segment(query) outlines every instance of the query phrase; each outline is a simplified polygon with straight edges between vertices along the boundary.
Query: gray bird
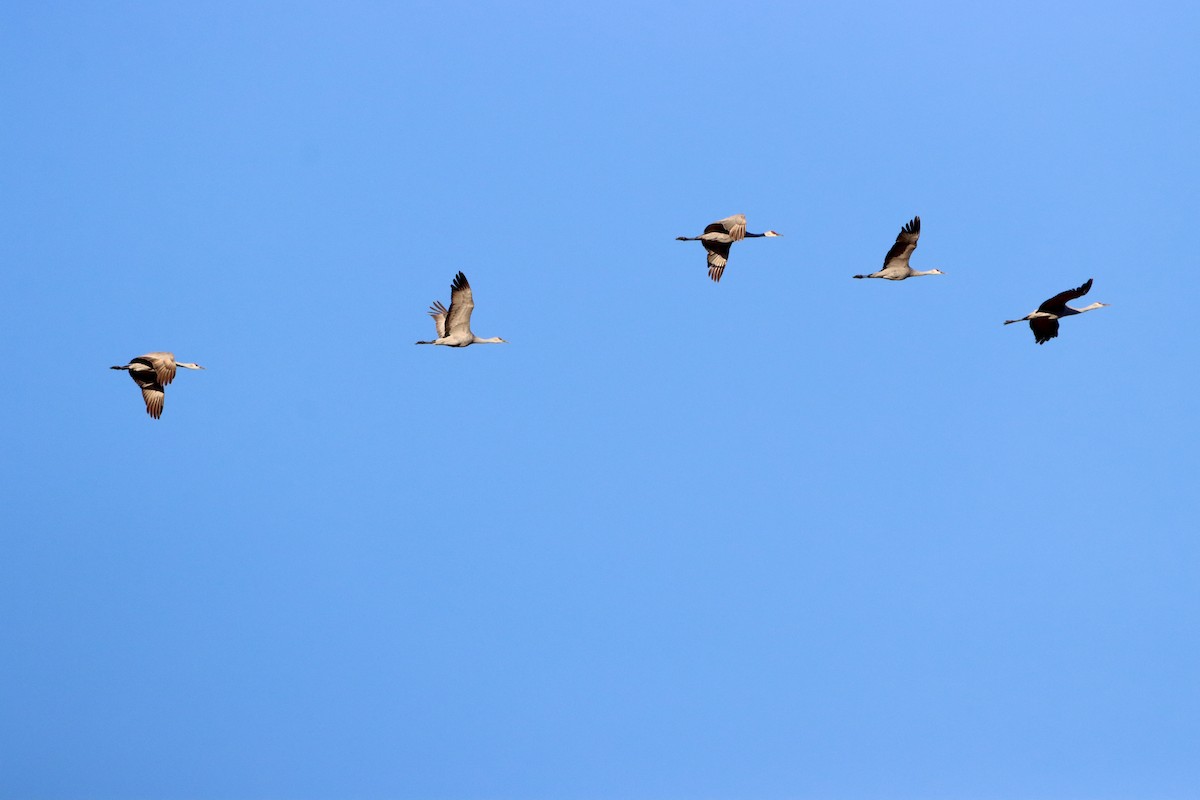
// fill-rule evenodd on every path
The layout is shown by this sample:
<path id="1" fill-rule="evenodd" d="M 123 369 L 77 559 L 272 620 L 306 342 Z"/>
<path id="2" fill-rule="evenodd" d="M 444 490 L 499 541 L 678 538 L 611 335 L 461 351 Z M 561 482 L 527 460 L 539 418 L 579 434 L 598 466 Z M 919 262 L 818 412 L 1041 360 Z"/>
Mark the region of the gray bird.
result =
<path id="1" fill-rule="evenodd" d="M 732 244 L 745 238 L 778 237 L 782 235 L 772 230 L 761 233 L 746 233 L 746 219 L 744 214 L 737 214 L 707 225 L 701 236 L 695 237 L 676 236 L 678 241 L 701 241 L 707 252 L 707 260 L 710 278 L 715 282 L 719 282 L 726 266 Z"/>
<path id="2" fill-rule="evenodd" d="M 464 273 L 459 271 L 453 280 L 451 286 L 451 301 L 449 309 L 445 308 L 440 301 L 434 301 L 428 312 L 435 322 L 437 338 L 431 341 L 419 341 L 415 344 L 429 344 L 459 347 L 482 343 L 507 343 L 501 337 L 479 338 L 470 329 L 470 319 L 474 306 L 471 288 Z"/>
<path id="3" fill-rule="evenodd" d="M 909 265 L 909 259 L 917 245 L 920 234 L 920 217 L 916 216 L 900 230 L 895 242 L 885 257 L 883 268 L 876 273 L 853 275 L 854 279 L 877 278 L 898 281 L 913 277 L 932 275 L 944 275 L 942 271 L 935 269 L 924 271 L 913 270 Z"/>
<path id="4" fill-rule="evenodd" d="M 162 414 L 165 395 L 164 388 L 174 380 L 177 366 L 194 370 L 206 369 L 198 364 L 187 362 L 176 362 L 172 352 L 152 352 L 134 358 L 126 365 L 112 366 L 111 369 L 128 371 L 131 377 L 141 390 L 148 415 L 157 420 Z"/>
<path id="5" fill-rule="evenodd" d="M 1093 279 L 1089 278 L 1087 282 L 1077 288 L 1062 292 L 1042 303 L 1035 312 L 1019 319 L 1004 321 L 1006 325 L 1028 320 L 1036 342 L 1040 345 L 1058 336 L 1060 318 L 1079 314 L 1111 305 L 1105 303 L 1095 302 L 1083 308 L 1073 308 L 1066 305 L 1068 301 L 1076 299 L 1087 294 L 1092 286 Z"/>

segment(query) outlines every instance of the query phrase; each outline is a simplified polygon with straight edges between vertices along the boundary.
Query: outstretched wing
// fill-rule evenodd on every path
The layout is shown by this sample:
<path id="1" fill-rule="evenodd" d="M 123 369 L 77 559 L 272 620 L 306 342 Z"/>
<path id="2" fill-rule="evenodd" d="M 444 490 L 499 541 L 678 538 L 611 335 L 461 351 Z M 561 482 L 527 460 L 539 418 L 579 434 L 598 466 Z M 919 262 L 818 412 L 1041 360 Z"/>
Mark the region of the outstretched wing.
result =
<path id="1" fill-rule="evenodd" d="M 704 230 L 704 234 L 715 233 L 722 233 L 727 234 L 729 238 L 729 242 L 735 242 L 743 239 L 746 231 L 746 220 L 744 214 L 737 214 L 710 224 Z"/>
<path id="2" fill-rule="evenodd" d="M 447 336 L 470 336 L 470 319 L 474 306 L 471 288 L 464 273 L 459 270 L 451 285 L 451 301 L 445 324 Z"/>
<path id="3" fill-rule="evenodd" d="M 1064 310 L 1068 301 L 1076 299 L 1085 295 L 1089 292 L 1094 279 L 1090 279 L 1082 285 L 1076 288 L 1062 292 L 1047 300 L 1038 307 L 1038 311 L 1056 314 L 1060 314 Z"/>
<path id="4" fill-rule="evenodd" d="M 886 269 L 890 266 L 907 267 L 912 252 L 916 249 L 920 233 L 920 219 L 918 215 L 901 228 L 895 242 L 885 257 L 882 268 Z"/>
<path id="5" fill-rule="evenodd" d="M 1038 317 L 1030 320 L 1030 327 L 1034 334 L 1036 342 L 1040 345 L 1058 336 L 1059 328 L 1059 322 L 1057 318 L 1045 317 Z"/>
<path id="6" fill-rule="evenodd" d="M 151 352 L 131 360 L 130 364 L 135 363 L 142 364 L 154 370 L 159 384 L 163 386 L 170 385 L 176 374 L 176 366 L 173 353 L 169 352 Z"/>
<path id="7" fill-rule="evenodd" d="M 140 387 L 146 407 L 147 413 L 154 419 L 160 418 L 163 409 L 165 394 L 154 368 L 147 369 L 130 369 L 129 374 L 134 381 Z M 138 359 L 134 359 L 132 363 L 143 364 Z"/>
<path id="8" fill-rule="evenodd" d="M 707 253 L 707 261 L 709 269 L 709 276 L 715 283 L 720 281 L 728 259 L 732 243 L 726 242 L 720 242 L 702 241 Z"/>
<path id="9" fill-rule="evenodd" d="M 437 334 L 437 338 L 445 338 L 446 334 L 446 325 L 447 309 L 439 300 L 435 300 L 430 307 L 429 315 L 434 319 Z"/>

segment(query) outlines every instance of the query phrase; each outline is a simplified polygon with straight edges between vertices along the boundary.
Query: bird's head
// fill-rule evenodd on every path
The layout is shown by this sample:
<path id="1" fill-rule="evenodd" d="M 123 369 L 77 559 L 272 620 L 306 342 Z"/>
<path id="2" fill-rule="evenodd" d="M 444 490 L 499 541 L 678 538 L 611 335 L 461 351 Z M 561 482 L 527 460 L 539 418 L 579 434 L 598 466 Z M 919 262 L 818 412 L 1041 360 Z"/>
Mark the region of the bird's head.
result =
<path id="1" fill-rule="evenodd" d="M 930 274 L 939 275 L 944 275 L 945 273 L 939 269 L 934 269 L 930 270 Z"/>
<path id="2" fill-rule="evenodd" d="M 783 235 L 773 230 L 767 230 L 763 235 L 767 237 L 779 237 Z"/>
<path id="3" fill-rule="evenodd" d="M 195 370 L 202 370 L 206 368 L 198 364 L 191 362 L 177 362 L 177 366 Z"/>

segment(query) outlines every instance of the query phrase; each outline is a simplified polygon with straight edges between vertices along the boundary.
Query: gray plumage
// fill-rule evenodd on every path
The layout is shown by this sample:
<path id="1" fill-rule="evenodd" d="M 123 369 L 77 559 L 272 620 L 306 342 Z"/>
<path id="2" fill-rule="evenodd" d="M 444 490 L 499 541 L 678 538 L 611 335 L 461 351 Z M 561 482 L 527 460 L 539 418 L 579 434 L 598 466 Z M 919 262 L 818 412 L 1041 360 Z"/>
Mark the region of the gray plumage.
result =
<path id="1" fill-rule="evenodd" d="M 112 366 L 111 369 L 128 371 L 131 377 L 141 390 L 148 414 L 155 419 L 160 418 L 163 410 L 165 395 L 165 387 L 174 380 L 177 367 L 197 370 L 206 369 L 198 364 L 187 362 L 176 362 L 172 352 L 152 352 L 134 358 L 126 365 Z"/>
<path id="2" fill-rule="evenodd" d="M 737 214 L 709 224 L 701 235 L 697 237 L 676 236 L 678 241 L 701 241 L 707 252 L 707 260 L 710 278 L 716 282 L 720 281 L 728 260 L 732 243 L 748 238 L 777 237 L 782 235 L 772 230 L 761 233 L 746 233 L 746 219 L 744 214 Z"/>
<path id="3" fill-rule="evenodd" d="M 853 275 L 854 279 L 877 278 L 898 281 L 913 277 L 945 274 L 939 270 L 918 271 L 909 267 L 909 260 L 918 243 L 921 227 L 920 217 L 916 216 L 908 223 L 902 227 L 893 245 L 885 256 L 882 269 L 874 273 Z"/>
<path id="4" fill-rule="evenodd" d="M 451 286 L 451 302 L 448 310 L 440 301 L 435 300 L 428 313 L 434 320 L 437 338 L 430 341 L 419 341 L 415 344 L 430 344 L 460 347 L 481 343 L 507 343 L 503 339 L 496 337 L 484 339 L 476 336 L 470 329 L 470 320 L 474 305 L 471 288 L 464 273 L 459 271 L 453 280 Z"/>

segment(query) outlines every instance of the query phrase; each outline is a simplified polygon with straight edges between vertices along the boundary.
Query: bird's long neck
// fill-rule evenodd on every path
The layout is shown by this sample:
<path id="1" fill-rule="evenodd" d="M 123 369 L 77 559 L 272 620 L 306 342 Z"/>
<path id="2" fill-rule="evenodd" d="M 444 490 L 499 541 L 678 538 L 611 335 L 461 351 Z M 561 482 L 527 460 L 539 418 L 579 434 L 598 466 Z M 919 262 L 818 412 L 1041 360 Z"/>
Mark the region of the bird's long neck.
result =
<path id="1" fill-rule="evenodd" d="M 756 233 L 746 232 L 744 235 L 745 238 L 761 238 L 767 235 L 764 233 Z"/>
<path id="2" fill-rule="evenodd" d="M 1067 310 L 1069 314 L 1079 314 L 1105 307 L 1105 303 L 1096 302 L 1082 308 L 1076 309 L 1067 306 Z"/>
<path id="3" fill-rule="evenodd" d="M 481 338 L 475 335 L 472 341 L 473 344 L 486 343 L 504 343 L 504 340 L 499 337 L 486 338 Z"/>
<path id="4" fill-rule="evenodd" d="M 916 277 L 932 275 L 939 274 L 943 274 L 934 269 L 926 271 L 920 271 L 914 270 L 910 273 L 909 277 Z"/>

